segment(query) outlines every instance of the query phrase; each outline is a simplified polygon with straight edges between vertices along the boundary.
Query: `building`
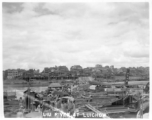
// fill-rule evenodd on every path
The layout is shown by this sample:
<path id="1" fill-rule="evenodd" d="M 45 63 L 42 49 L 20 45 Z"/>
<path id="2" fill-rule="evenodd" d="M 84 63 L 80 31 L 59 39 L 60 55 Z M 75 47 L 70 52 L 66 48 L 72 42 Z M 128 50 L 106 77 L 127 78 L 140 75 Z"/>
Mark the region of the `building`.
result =
<path id="1" fill-rule="evenodd" d="M 7 73 L 8 75 L 7 70 L 6 70 L 4 71 L 3 72 L 3 80 L 6 80 L 7 78 Z"/>
<path id="2" fill-rule="evenodd" d="M 18 70 L 13 69 L 9 70 L 11 69 L 7 70 L 7 79 L 13 79 L 17 77 L 18 77 Z"/>
<path id="3" fill-rule="evenodd" d="M 50 68 L 46 67 L 45 67 L 42 73 L 50 73 L 51 72 Z"/>
<path id="4" fill-rule="evenodd" d="M 48 73 L 46 74 L 57 71 L 57 67 L 52 67 L 48 68 L 50 67 L 45 67 L 43 71 L 41 72 L 44 73 Z"/>

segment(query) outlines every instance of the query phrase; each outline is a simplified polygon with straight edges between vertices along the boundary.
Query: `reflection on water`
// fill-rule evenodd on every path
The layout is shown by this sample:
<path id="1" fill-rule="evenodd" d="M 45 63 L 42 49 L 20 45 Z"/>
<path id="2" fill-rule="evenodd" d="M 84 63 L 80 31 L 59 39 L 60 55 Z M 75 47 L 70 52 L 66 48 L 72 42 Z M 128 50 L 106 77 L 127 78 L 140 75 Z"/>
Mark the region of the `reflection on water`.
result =
<path id="1" fill-rule="evenodd" d="M 28 87 L 4 87 L 4 91 L 11 92 L 16 92 L 17 99 L 18 98 L 23 97 L 23 93 L 26 89 L 27 90 Z M 30 87 L 32 91 L 39 92 L 43 91 L 47 89 L 47 87 Z"/>

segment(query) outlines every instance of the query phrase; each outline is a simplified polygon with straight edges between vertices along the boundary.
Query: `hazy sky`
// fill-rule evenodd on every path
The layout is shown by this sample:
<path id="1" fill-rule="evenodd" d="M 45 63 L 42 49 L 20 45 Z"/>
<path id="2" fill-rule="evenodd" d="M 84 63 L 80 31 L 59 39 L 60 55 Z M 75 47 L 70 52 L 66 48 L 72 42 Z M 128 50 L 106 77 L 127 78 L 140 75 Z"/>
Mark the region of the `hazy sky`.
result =
<path id="1" fill-rule="evenodd" d="M 41 69 L 41 70 L 45 67 L 49 67 L 57 65 L 65 65 L 69 67 L 73 65 L 81 65 L 82 67 L 93 66 L 97 64 L 108 65 L 113 65 L 116 67 L 126 66 L 124 67 L 133 66 L 149 66 L 149 3 L 141 3 L 137 2 L 133 3 L 106 3 L 100 2 L 102 3 L 3 3 L 3 69 L 14 68 L 23 68 L 27 69 L 32 68 Z"/>

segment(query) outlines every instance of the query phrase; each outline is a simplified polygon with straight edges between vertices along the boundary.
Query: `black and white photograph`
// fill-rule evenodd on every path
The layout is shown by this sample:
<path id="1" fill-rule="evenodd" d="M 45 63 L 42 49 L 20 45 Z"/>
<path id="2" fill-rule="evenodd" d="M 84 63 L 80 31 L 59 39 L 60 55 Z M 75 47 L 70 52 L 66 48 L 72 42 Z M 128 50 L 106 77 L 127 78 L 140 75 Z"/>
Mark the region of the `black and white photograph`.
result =
<path id="1" fill-rule="evenodd" d="M 4 118 L 104 118 L 108 119 L 127 118 L 149 118 L 150 100 L 149 96 L 150 78 L 150 18 L 150 2 L 143 1 L 141 2 L 102 2 L 96 1 L 86 2 L 88 1 L 80 2 L 57 2 L 53 1 L 49 2 L 17 2 L 2 2 L 2 65 L 3 107 L 3 111 Z"/>

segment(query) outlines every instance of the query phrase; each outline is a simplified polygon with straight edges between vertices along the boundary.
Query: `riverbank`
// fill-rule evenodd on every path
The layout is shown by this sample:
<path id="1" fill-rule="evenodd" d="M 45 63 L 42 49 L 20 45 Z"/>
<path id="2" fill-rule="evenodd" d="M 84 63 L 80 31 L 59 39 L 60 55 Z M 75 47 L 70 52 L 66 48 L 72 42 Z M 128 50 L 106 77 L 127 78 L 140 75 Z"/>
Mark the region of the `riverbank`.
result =
<path id="1" fill-rule="evenodd" d="M 41 83 L 37 84 L 39 83 L 33 84 L 28 85 L 30 84 L 18 84 L 14 83 L 16 84 L 3 84 L 4 89 L 5 88 L 12 87 L 30 87 L 28 86 L 33 87 L 47 87 L 48 85 L 48 83 L 42 83 L 44 84 Z"/>
<path id="2" fill-rule="evenodd" d="M 31 81 L 29 84 L 27 81 L 23 80 L 4 80 L 3 84 L 4 88 L 7 87 L 30 87 L 28 86 L 33 87 L 44 87 L 49 85 L 49 81 L 41 81 L 43 80 Z"/>
<path id="3" fill-rule="evenodd" d="M 55 82 L 63 84 L 66 82 L 67 83 L 72 83 L 70 82 L 74 80 L 69 79 L 61 80 L 57 80 L 53 79 L 48 81 L 49 80 L 31 80 L 30 83 L 26 81 L 21 79 L 19 80 L 14 79 L 12 80 L 4 80 L 3 82 L 3 86 L 6 87 L 10 87 L 8 86 L 15 87 L 29 87 L 27 86 L 34 87 L 44 87 L 49 85 L 50 83 Z"/>

